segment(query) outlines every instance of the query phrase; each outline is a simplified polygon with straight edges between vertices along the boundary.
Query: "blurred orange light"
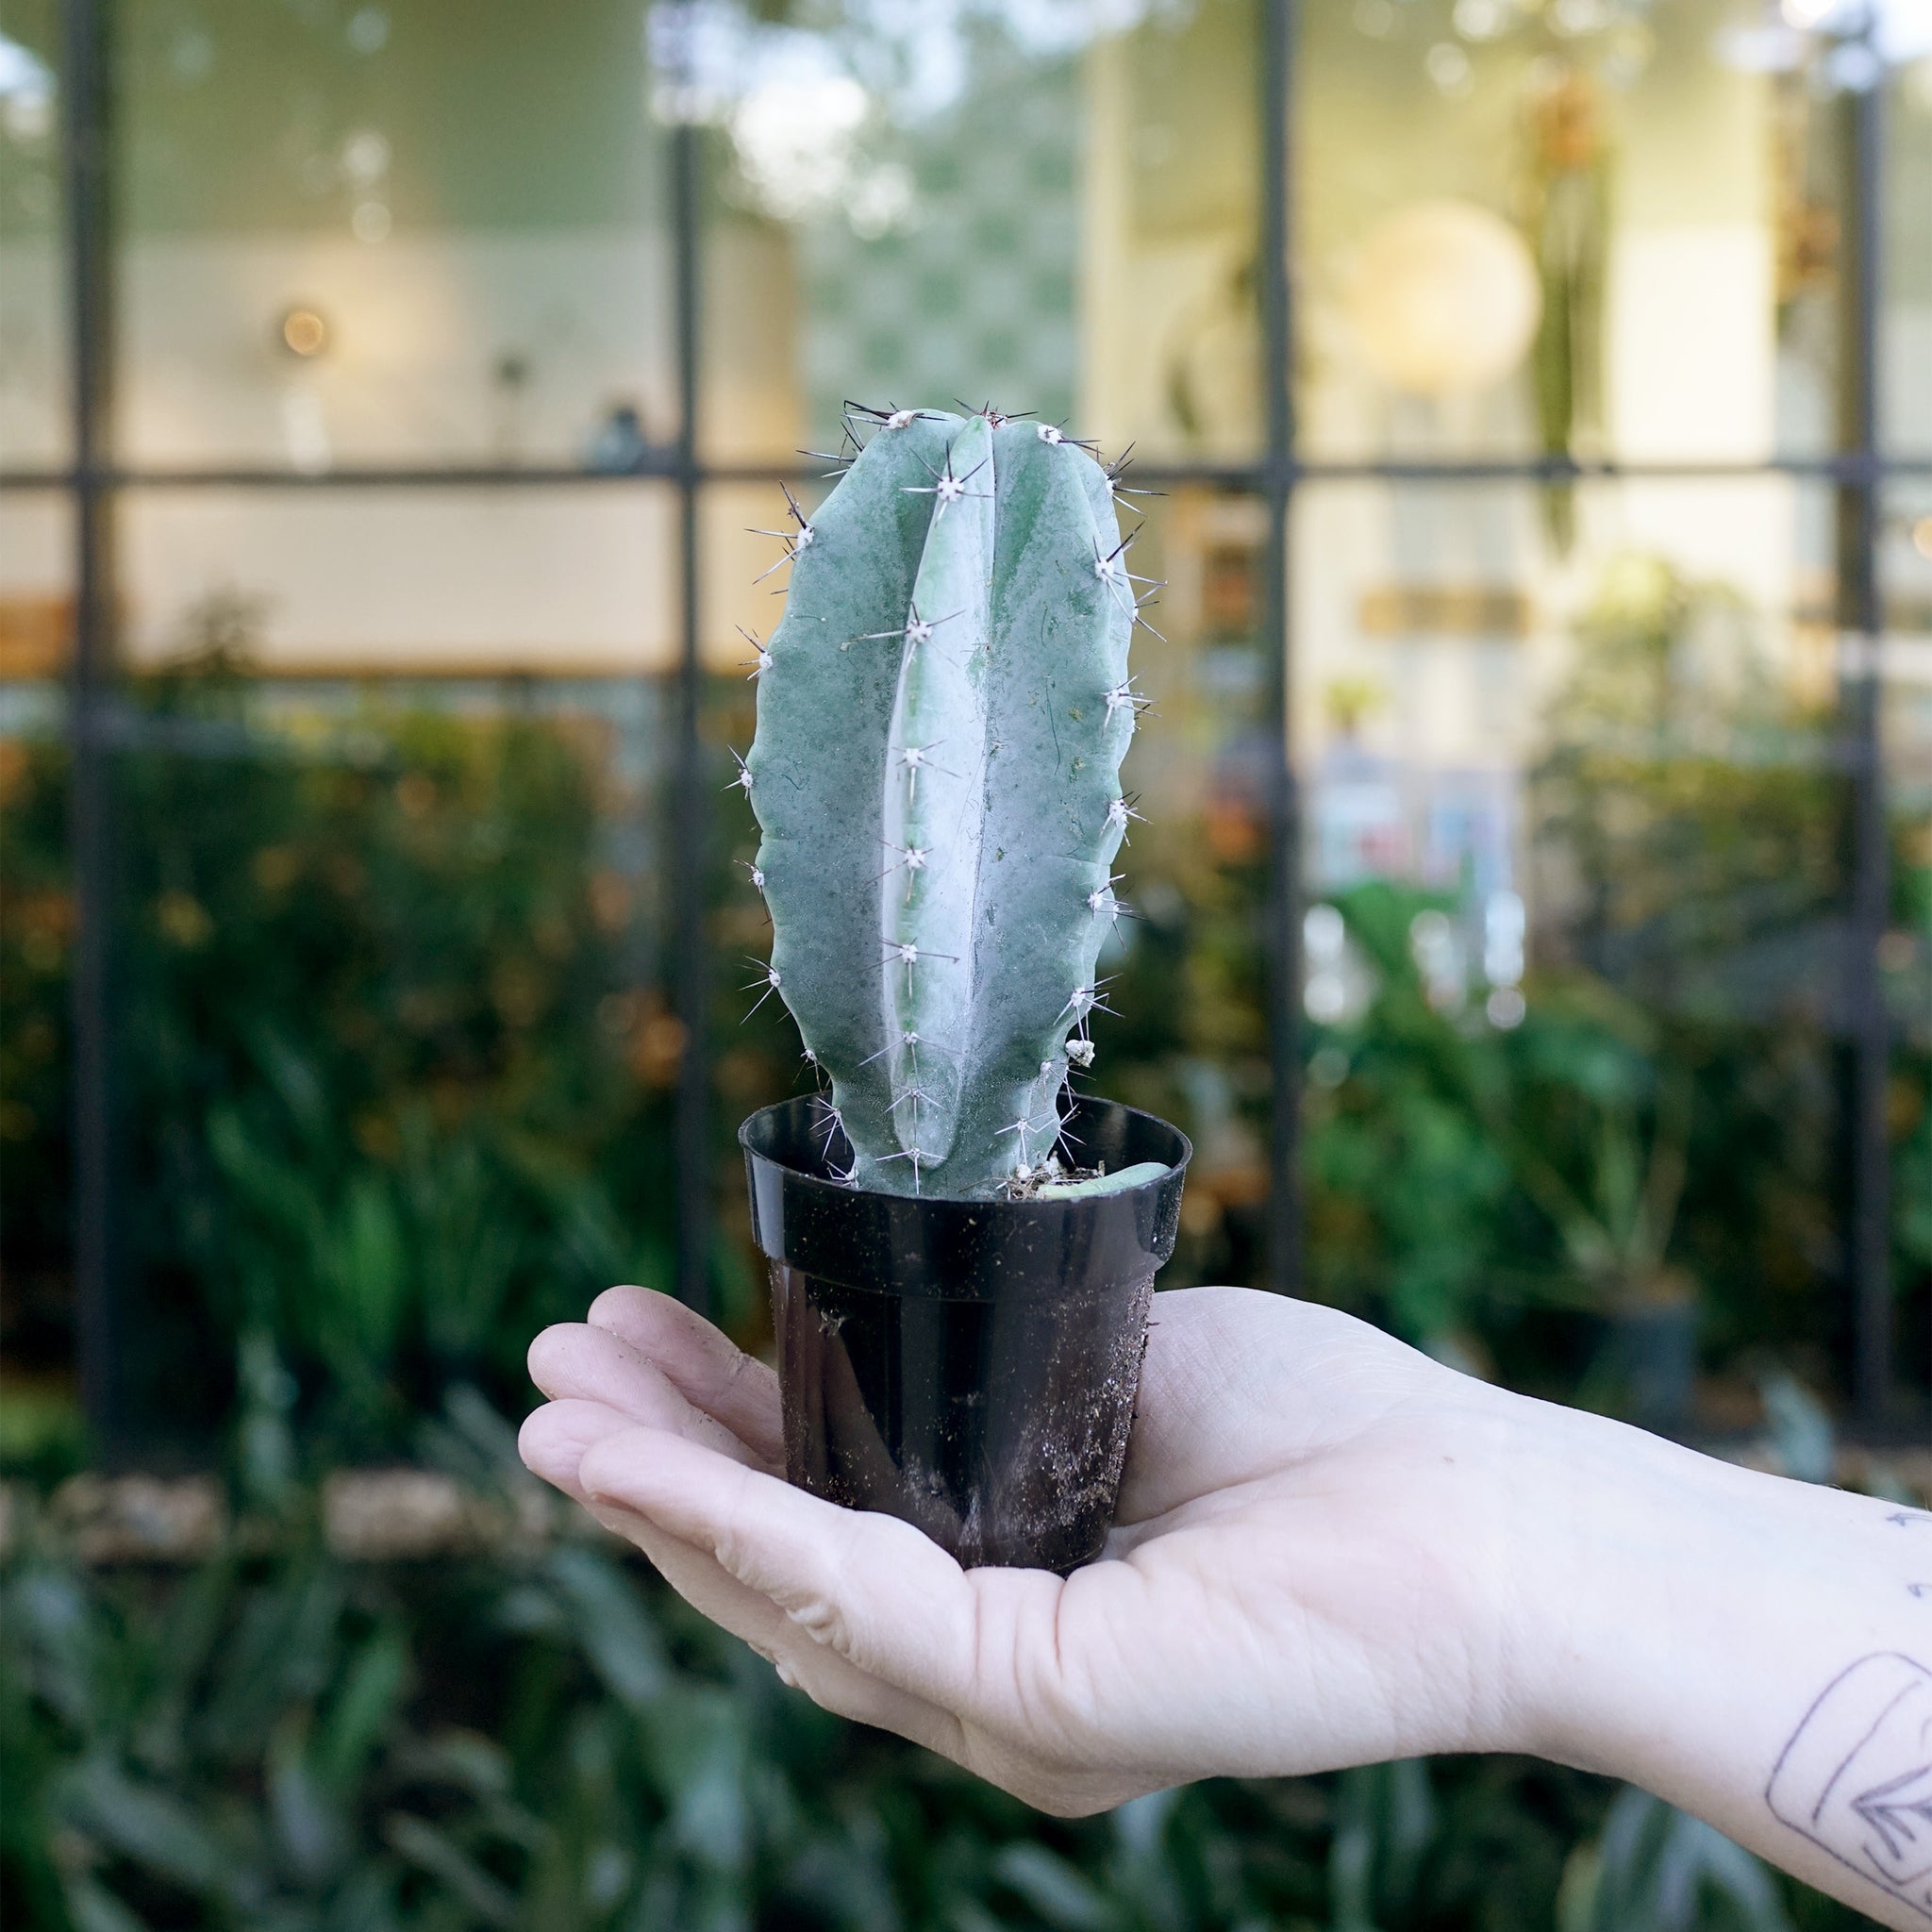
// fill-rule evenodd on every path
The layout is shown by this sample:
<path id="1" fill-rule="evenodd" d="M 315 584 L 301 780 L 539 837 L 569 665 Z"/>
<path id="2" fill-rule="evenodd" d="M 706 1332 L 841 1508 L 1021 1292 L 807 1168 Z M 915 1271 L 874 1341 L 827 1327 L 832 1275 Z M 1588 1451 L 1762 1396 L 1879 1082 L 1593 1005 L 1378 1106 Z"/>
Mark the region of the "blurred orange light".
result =
<path id="1" fill-rule="evenodd" d="M 1914 548 L 1922 557 L 1932 558 L 1932 514 L 1919 517 L 1911 528 L 1911 541 Z"/>
<path id="2" fill-rule="evenodd" d="M 295 308 L 287 311 L 282 318 L 280 332 L 283 343 L 291 354 L 306 359 L 320 356 L 327 348 L 330 333 L 325 320 L 313 309 Z"/>

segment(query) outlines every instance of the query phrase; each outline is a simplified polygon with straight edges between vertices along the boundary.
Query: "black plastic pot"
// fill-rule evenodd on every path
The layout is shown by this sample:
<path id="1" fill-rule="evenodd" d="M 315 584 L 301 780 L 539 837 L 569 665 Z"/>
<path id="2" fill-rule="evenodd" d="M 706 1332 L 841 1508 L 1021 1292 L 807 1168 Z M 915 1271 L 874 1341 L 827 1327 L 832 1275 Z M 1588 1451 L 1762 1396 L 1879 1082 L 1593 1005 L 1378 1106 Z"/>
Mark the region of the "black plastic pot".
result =
<path id="1" fill-rule="evenodd" d="M 1137 1393 L 1154 1275 L 1173 1252 L 1190 1142 L 1170 1124 L 1113 1103 L 1081 1102 L 1067 1125 L 1076 1159 L 1112 1171 L 1153 1160 L 1167 1170 L 1158 1178 L 1112 1195 L 1006 1202 L 909 1198 L 841 1186 L 828 1176 L 821 1105 L 808 1096 L 763 1109 L 742 1123 L 755 1238 L 770 1262 L 789 1478 L 841 1505 L 894 1514 L 916 1524 L 966 1565 L 1017 1565 L 1068 1571 L 1098 1553 L 1112 1521 Z"/>

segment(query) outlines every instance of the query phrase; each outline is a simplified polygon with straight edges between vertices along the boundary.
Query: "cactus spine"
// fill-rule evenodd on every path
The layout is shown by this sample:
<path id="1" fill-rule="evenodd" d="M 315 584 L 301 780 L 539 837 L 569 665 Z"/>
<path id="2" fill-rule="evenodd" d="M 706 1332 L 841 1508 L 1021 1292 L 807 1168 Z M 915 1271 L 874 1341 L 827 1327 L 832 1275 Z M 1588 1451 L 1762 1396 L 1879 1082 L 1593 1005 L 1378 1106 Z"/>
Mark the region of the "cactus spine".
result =
<path id="1" fill-rule="evenodd" d="M 1070 1031 L 1082 1065 L 1099 948 L 1120 914 L 1110 867 L 1129 817 L 1118 777 L 1140 707 L 1127 677 L 1127 651 L 1137 614 L 1109 471 L 1050 427 L 996 415 L 876 411 L 874 431 L 816 516 L 789 532 L 792 570 L 784 619 L 758 658 L 758 732 L 741 772 L 763 835 L 752 874 L 765 896 L 774 933 L 769 975 L 832 1087 L 829 1108 L 851 1145 L 857 1184 L 904 1193 L 986 1194 L 1042 1165 L 1058 1140 Z"/>

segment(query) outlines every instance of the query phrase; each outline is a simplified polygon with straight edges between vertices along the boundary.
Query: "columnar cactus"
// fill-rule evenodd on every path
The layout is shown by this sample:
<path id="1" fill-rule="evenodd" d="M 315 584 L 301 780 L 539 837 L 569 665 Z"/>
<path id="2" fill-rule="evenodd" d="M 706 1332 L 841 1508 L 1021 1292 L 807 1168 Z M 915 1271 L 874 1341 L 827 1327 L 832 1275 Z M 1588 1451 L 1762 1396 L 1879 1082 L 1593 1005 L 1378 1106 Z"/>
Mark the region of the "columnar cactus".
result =
<path id="1" fill-rule="evenodd" d="M 1141 706 L 1126 667 L 1138 602 L 1117 518 L 1114 475 L 1052 426 L 1001 416 L 911 409 L 865 413 L 872 435 L 817 514 L 786 532 L 792 569 L 784 619 L 757 657 L 758 734 L 740 773 L 763 834 L 751 876 L 765 897 L 774 935 L 766 978 L 797 1020 L 808 1055 L 831 1080 L 827 1120 L 843 1127 L 858 1185 L 897 1192 L 974 1197 L 1040 1173 L 1058 1142 L 1069 1059 L 1087 1065 L 1099 948 L 1120 915 L 1111 866 L 1131 815 L 1118 777 Z"/>

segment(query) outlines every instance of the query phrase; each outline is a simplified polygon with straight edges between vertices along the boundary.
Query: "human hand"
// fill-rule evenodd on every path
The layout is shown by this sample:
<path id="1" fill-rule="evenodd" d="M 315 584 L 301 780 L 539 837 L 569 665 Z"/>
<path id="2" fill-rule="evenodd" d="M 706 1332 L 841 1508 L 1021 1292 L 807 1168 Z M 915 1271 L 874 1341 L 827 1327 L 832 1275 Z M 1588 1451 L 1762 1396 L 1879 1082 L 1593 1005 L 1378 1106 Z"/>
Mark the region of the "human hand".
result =
<path id="1" fill-rule="evenodd" d="M 1064 1579 L 1044 1571 L 961 1568 L 915 1528 L 895 1519 L 841 1508 L 785 1484 L 776 1376 L 673 1299 L 632 1287 L 600 1296 L 586 1324 L 549 1328 L 530 1349 L 531 1375 L 552 1400 L 524 1424 L 527 1464 L 644 1551 L 688 1601 L 748 1642 L 828 1710 L 899 1732 L 1049 1811 L 1077 1815 L 1200 1775 L 1301 1773 L 1423 1753 L 1524 1745 L 1517 1645 L 1519 1523 L 1537 1461 L 1522 1405 L 1334 1310 L 1235 1288 L 1158 1294 L 1117 1524 L 1102 1557 Z"/>
<path id="2" fill-rule="evenodd" d="M 552 1400 L 524 1425 L 528 1464 L 645 1551 L 678 1591 L 832 1711 L 905 1734 L 1049 1811 L 1076 1815 L 1208 1774 L 1296 1774 L 1444 1750 L 1521 1749 L 1632 1778 L 1765 1856 L 1894 1926 L 1932 1919 L 1932 1870 L 1920 1847 L 1932 1746 L 1932 1652 L 1923 1623 L 1932 1586 L 1932 1512 L 1757 1474 L 1602 1419 L 1519 1397 L 1461 1376 L 1339 1312 L 1247 1291 L 1208 1288 L 1158 1295 L 1116 1528 L 1102 1557 L 1072 1574 L 959 1566 L 908 1524 L 835 1507 L 784 1483 L 776 1377 L 674 1300 L 625 1287 L 532 1344 L 531 1373 Z"/>

